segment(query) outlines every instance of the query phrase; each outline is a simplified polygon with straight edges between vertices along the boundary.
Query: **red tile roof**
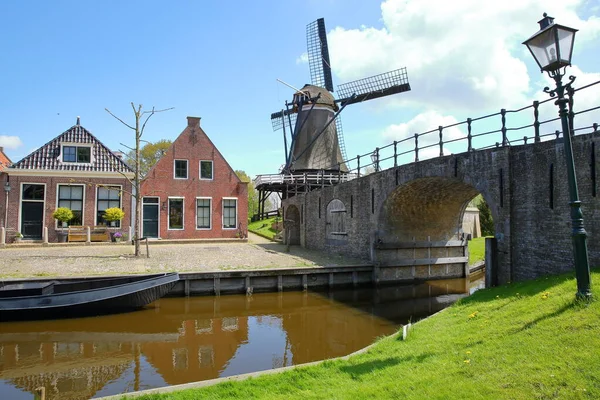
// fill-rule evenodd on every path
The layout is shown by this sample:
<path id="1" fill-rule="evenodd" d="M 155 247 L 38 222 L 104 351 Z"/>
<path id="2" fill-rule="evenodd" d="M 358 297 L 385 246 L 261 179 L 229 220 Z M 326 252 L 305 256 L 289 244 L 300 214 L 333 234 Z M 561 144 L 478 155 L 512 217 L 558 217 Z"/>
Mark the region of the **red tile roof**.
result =
<path id="1" fill-rule="evenodd" d="M 0 148 L 0 171 L 1 171 L 5 168 L 11 165 L 11 161 L 5 153 L 4 153 L 2 148 Z"/>

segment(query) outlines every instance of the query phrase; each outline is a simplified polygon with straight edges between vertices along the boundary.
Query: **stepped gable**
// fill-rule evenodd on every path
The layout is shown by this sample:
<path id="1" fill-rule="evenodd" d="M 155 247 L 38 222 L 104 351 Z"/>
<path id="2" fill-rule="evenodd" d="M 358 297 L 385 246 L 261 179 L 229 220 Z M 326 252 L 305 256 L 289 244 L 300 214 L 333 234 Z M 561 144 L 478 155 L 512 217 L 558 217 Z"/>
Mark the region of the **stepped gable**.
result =
<path id="1" fill-rule="evenodd" d="M 132 169 L 119 157 L 115 154 L 103 144 L 92 134 L 86 129 L 80 125 L 78 118 L 78 123 L 30 154 L 11 166 L 12 169 L 27 170 L 46 170 L 69 171 L 111 172 L 132 173 Z M 76 163 L 63 163 L 60 158 L 62 143 L 75 144 L 92 144 L 92 156 L 93 162 L 88 164 Z"/>

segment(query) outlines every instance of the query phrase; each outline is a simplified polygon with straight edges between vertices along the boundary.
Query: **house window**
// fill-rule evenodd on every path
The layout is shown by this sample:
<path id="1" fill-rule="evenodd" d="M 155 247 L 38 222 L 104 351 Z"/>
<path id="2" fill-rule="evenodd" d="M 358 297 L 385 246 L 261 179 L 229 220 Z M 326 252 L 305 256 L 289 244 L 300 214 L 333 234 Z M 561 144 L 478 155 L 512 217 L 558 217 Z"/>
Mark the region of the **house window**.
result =
<path id="1" fill-rule="evenodd" d="M 23 187 L 22 200 L 39 200 L 44 201 L 44 189 L 45 189 L 44 185 L 28 184 L 24 184 Z"/>
<path id="2" fill-rule="evenodd" d="M 212 180 L 213 178 L 213 161 L 200 161 L 200 179 Z"/>
<path id="3" fill-rule="evenodd" d="M 175 160 L 174 163 L 174 175 L 175 179 L 187 179 L 188 177 L 188 161 L 186 160 Z"/>
<path id="4" fill-rule="evenodd" d="M 104 220 L 103 216 L 105 209 L 116 207 L 121 208 L 121 188 L 116 186 L 105 186 L 101 187 L 98 187 L 97 198 L 97 214 L 96 225 L 109 225 L 107 221 Z M 113 226 L 120 227 L 120 221 L 115 221 Z"/>
<path id="5" fill-rule="evenodd" d="M 197 198 L 197 229 L 211 229 L 211 198 Z"/>
<path id="6" fill-rule="evenodd" d="M 223 229 L 235 229 L 237 226 L 237 199 L 223 199 Z"/>
<path id="7" fill-rule="evenodd" d="M 169 198 L 169 229 L 176 230 L 183 230 L 183 198 Z"/>
<path id="8" fill-rule="evenodd" d="M 65 146 L 63 146 L 63 162 L 90 163 L 91 159 L 91 148 L 89 147 Z"/>
<path id="9" fill-rule="evenodd" d="M 84 189 L 83 185 L 58 185 L 58 207 L 64 207 L 69 208 L 72 212 L 74 217 L 68 223 L 68 225 L 83 225 L 83 195 Z"/>

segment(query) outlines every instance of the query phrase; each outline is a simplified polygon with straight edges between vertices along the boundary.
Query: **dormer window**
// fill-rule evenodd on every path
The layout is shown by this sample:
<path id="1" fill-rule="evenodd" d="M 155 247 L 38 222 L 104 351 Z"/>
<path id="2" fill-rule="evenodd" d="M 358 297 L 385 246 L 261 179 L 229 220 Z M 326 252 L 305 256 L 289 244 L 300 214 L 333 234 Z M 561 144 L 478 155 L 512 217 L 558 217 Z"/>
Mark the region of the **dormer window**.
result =
<path id="1" fill-rule="evenodd" d="M 83 163 L 91 163 L 91 147 L 69 146 L 65 145 L 62 149 L 62 162 Z"/>

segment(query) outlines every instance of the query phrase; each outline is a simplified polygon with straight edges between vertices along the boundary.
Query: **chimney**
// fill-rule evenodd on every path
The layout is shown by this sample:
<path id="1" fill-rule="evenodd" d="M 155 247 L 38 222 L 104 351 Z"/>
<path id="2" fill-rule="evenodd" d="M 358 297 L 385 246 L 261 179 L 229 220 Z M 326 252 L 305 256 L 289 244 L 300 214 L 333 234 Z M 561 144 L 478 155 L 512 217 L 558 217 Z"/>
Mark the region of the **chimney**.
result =
<path id="1" fill-rule="evenodd" d="M 80 124 L 80 116 L 77 116 L 77 120 L 76 125 L 79 126 Z"/>
<path id="2" fill-rule="evenodd" d="M 193 117 L 189 116 L 187 117 L 188 123 L 188 127 L 194 128 L 199 127 L 200 127 L 200 117 Z"/>
<path id="3" fill-rule="evenodd" d="M 4 150 L 2 146 L 0 146 L 0 153 L 3 153 Z"/>

